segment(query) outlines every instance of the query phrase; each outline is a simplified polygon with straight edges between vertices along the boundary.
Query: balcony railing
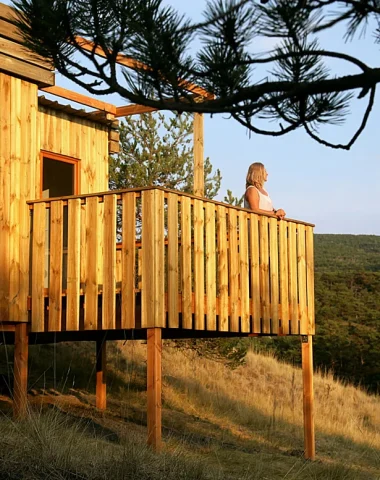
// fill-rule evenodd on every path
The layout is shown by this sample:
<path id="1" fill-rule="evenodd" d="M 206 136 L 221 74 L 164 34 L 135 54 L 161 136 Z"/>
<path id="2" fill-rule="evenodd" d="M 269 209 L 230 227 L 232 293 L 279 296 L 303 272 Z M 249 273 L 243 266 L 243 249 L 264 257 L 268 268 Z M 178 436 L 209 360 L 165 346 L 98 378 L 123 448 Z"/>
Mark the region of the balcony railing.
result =
<path id="1" fill-rule="evenodd" d="M 279 221 L 273 217 L 253 213 L 247 210 L 173 191 L 153 187 L 29 202 L 31 213 L 31 245 L 30 292 L 31 328 L 33 332 L 126 329 L 160 327 L 186 330 L 232 332 L 247 334 L 295 335 L 314 333 L 314 286 L 313 225 L 291 220 Z"/>

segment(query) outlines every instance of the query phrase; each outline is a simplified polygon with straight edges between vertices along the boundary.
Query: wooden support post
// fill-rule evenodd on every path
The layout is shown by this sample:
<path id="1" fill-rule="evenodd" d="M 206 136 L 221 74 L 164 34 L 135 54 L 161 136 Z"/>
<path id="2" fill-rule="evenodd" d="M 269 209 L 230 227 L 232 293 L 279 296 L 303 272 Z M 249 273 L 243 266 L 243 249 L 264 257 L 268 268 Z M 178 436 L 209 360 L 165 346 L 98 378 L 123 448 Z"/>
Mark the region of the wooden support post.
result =
<path id="1" fill-rule="evenodd" d="M 195 113 L 194 116 L 193 126 L 194 142 L 194 194 L 201 197 L 204 197 L 204 121 L 203 114 Z"/>
<path id="2" fill-rule="evenodd" d="M 147 331 L 147 417 L 148 439 L 148 445 L 152 447 L 156 452 L 160 451 L 162 446 L 161 429 L 162 419 L 161 421 L 162 409 L 161 397 L 162 393 L 162 375 L 161 371 L 162 343 L 162 332 L 160 328 L 149 328 Z"/>
<path id="3" fill-rule="evenodd" d="M 315 460 L 315 440 L 314 417 L 314 404 L 313 381 L 313 360 L 312 337 L 311 335 L 304 335 L 301 337 L 302 345 L 302 362 L 303 384 L 303 401 L 304 423 L 304 435 L 305 457 L 306 459 Z"/>
<path id="4" fill-rule="evenodd" d="M 96 341 L 96 407 L 101 410 L 105 410 L 106 408 L 106 351 L 106 342 L 105 338 Z"/>
<path id="5" fill-rule="evenodd" d="M 15 326 L 15 337 L 14 360 L 14 387 L 13 410 L 15 418 L 25 418 L 27 411 L 27 395 L 28 373 L 28 325 L 25 323 L 20 323 Z"/>

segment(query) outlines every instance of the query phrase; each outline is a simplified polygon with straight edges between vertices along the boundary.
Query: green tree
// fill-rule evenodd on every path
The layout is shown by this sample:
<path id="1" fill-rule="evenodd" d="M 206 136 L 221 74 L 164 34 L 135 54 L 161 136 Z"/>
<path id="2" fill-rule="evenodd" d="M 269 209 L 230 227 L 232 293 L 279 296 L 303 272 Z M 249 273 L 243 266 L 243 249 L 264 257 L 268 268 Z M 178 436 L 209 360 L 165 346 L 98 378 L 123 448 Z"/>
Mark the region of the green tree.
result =
<path id="1" fill-rule="evenodd" d="M 160 186 L 193 194 L 193 164 L 192 117 L 188 114 L 167 117 L 162 112 L 143 114 L 135 117 L 129 116 L 120 124 L 120 153 L 111 158 L 110 167 L 110 189 L 152 186 Z M 214 173 L 209 157 L 204 160 L 205 196 L 211 199 L 215 197 L 219 191 L 222 177 L 219 168 Z"/>
<path id="2" fill-rule="evenodd" d="M 380 8 L 378 0 L 212 0 L 206 2 L 203 20 L 199 22 L 192 21 L 161 0 L 54 0 L 13 0 L 19 15 L 15 23 L 22 33 L 25 45 L 38 54 L 48 58 L 59 72 L 93 94 L 117 93 L 131 102 L 165 110 L 229 114 L 248 129 L 259 134 L 280 136 L 301 128 L 314 140 L 331 147 L 349 149 L 364 129 L 373 107 L 376 87 L 380 80 L 380 65 L 370 65 L 352 55 L 321 47 L 318 41 L 321 34 L 336 31 L 347 40 L 354 41 L 356 34 L 372 36 L 374 42 L 380 42 Z M 351 101 L 354 96 L 368 105 L 354 135 L 344 144 L 331 143 L 320 137 L 320 125 L 339 123 L 348 115 Z M 117 66 L 119 53 L 135 60 L 132 69 Z M 93 43 L 93 48 L 81 41 L 82 36 Z M 189 92 L 204 96 L 200 103 Z M 271 44 L 265 53 L 261 51 L 264 42 Z M 95 50 L 103 52 L 103 58 L 96 57 Z M 343 61 L 346 68 L 340 69 Z M 197 52 L 193 45 L 199 45 Z"/>
<path id="3" fill-rule="evenodd" d="M 227 189 L 227 194 L 228 195 L 224 196 L 224 202 L 234 206 L 242 207 L 244 202 L 244 194 L 240 197 L 235 197 L 232 192 L 231 190 Z"/>

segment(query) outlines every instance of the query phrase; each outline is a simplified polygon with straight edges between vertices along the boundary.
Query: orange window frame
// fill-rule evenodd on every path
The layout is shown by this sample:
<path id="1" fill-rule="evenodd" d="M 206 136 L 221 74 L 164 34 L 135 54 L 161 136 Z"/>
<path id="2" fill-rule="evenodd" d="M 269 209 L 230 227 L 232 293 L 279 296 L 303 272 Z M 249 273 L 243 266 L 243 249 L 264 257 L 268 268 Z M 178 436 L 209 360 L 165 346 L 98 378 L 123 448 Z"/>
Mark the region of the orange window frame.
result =
<path id="1" fill-rule="evenodd" d="M 80 160 L 75 158 L 63 155 L 50 152 L 49 151 L 41 150 L 40 153 L 40 166 L 41 164 L 40 173 L 40 198 L 42 198 L 43 186 L 43 163 L 45 158 L 62 162 L 67 163 L 74 165 L 74 191 L 73 195 L 79 195 L 80 191 L 80 173 L 79 164 Z"/>

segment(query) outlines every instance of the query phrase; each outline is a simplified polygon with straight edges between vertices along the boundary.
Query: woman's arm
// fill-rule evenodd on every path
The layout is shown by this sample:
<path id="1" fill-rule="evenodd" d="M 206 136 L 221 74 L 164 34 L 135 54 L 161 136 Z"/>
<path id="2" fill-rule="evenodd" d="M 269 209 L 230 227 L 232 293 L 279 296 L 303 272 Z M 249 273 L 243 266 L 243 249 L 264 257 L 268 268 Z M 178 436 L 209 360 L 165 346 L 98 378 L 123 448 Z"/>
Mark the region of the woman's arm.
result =
<path id="1" fill-rule="evenodd" d="M 250 207 L 250 209 L 254 210 L 255 212 L 269 214 L 276 215 L 279 220 L 280 218 L 280 220 L 284 218 L 286 214 L 284 210 L 282 209 L 270 211 L 266 210 L 263 210 L 259 208 L 259 194 L 256 188 L 248 188 L 246 191 L 245 195 Z"/>
<path id="2" fill-rule="evenodd" d="M 245 195 L 247 200 L 249 204 L 250 209 L 251 209 L 258 213 L 272 214 L 274 215 L 275 213 L 273 209 L 273 211 L 263 210 L 259 208 L 259 194 L 256 188 L 248 188 L 246 191 Z"/>

